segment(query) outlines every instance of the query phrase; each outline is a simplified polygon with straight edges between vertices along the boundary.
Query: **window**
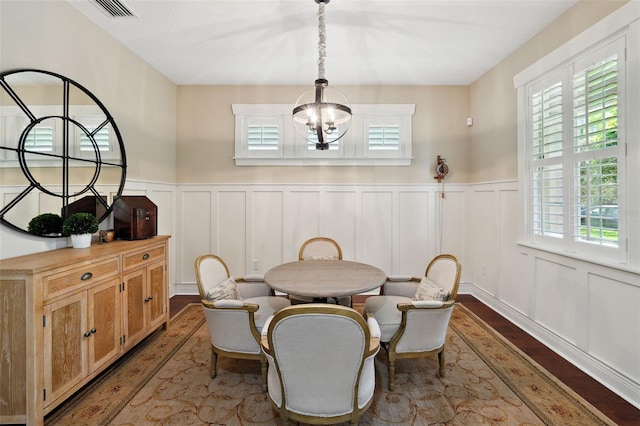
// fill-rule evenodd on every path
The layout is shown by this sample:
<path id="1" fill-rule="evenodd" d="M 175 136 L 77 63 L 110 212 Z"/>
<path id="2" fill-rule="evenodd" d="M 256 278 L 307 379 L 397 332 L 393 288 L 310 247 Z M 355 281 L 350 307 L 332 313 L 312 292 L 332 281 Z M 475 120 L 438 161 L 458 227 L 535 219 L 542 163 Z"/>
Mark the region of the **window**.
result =
<path id="1" fill-rule="evenodd" d="M 104 116 L 95 115 L 96 106 L 76 105 L 69 106 L 80 114 L 70 117 L 67 128 L 69 137 L 68 152 L 70 156 L 85 159 L 96 159 L 96 154 L 91 140 L 76 122 L 92 134 L 102 158 L 107 159 L 120 158 L 119 148 L 116 143 L 117 139 L 111 126 Z M 65 120 L 60 116 L 61 111 L 59 106 L 44 105 L 30 105 L 30 109 L 36 116 L 45 117 L 32 126 L 24 141 L 25 156 L 31 166 L 48 167 L 57 167 L 59 162 L 58 158 L 64 154 L 64 136 Z M 5 106 L 0 117 L 0 124 L 4 124 L 4 134 L 5 140 L 11 141 L 17 145 L 23 129 L 29 126 L 30 122 L 19 107 Z M 4 161 L 3 167 L 18 166 L 18 156 L 16 152 L 7 150 L 0 161 Z"/>
<path id="2" fill-rule="evenodd" d="M 625 204 L 624 194 L 620 191 L 624 186 L 626 156 L 624 135 L 625 105 L 625 38 L 620 38 L 596 49 L 591 49 L 521 88 L 525 93 L 524 134 L 525 172 L 522 176 L 527 196 L 525 200 L 527 234 L 530 241 L 550 245 L 572 252 L 602 256 L 611 260 L 623 260 L 626 255 L 625 216 L 620 214 Z"/>
<path id="3" fill-rule="evenodd" d="M 236 128 L 235 155 L 236 165 L 395 165 L 411 165 L 411 119 L 415 109 L 414 104 L 351 105 L 353 113 L 349 131 L 340 139 L 334 140 L 340 132 L 336 131 L 328 150 L 318 151 L 314 142 L 310 142 L 296 133 L 292 122 L 291 111 L 293 106 L 278 104 L 233 104 Z"/>

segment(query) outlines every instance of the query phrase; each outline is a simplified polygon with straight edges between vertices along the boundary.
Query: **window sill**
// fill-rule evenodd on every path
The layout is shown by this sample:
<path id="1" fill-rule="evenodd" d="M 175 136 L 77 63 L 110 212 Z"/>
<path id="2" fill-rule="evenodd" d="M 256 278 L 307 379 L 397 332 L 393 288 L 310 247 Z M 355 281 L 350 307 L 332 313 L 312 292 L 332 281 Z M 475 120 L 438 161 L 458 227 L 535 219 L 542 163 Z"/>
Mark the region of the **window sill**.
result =
<path id="1" fill-rule="evenodd" d="M 243 158 L 233 157 L 237 166 L 410 166 L 414 157 L 392 158 L 296 158 Z"/>
<path id="2" fill-rule="evenodd" d="M 525 241 L 515 241 L 518 246 L 524 247 L 576 260 L 577 261 L 585 262 L 625 272 L 636 274 L 640 274 L 640 267 L 635 265 L 630 265 L 627 263 L 623 263 L 590 256 L 551 247 Z"/>

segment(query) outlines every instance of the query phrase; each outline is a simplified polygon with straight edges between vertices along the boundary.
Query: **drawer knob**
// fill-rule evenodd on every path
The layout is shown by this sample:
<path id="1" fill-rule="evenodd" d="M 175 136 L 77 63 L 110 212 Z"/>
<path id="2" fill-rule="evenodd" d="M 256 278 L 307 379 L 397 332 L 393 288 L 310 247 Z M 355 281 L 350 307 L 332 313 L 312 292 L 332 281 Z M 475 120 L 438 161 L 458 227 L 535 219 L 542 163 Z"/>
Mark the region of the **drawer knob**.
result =
<path id="1" fill-rule="evenodd" d="M 89 330 L 88 332 L 86 332 L 83 334 L 85 338 L 86 337 L 90 337 L 91 333 Z"/>
<path id="2" fill-rule="evenodd" d="M 81 276 L 81 280 L 84 281 L 89 279 L 92 278 L 92 273 L 90 272 L 86 272 Z"/>
<path id="3" fill-rule="evenodd" d="M 96 328 L 92 328 L 90 331 L 91 334 L 95 334 L 97 331 L 97 329 Z"/>
<path id="4" fill-rule="evenodd" d="M 147 252 L 146 254 L 144 254 L 142 258 L 144 259 L 142 260 L 146 260 L 150 258 L 150 256 Z"/>

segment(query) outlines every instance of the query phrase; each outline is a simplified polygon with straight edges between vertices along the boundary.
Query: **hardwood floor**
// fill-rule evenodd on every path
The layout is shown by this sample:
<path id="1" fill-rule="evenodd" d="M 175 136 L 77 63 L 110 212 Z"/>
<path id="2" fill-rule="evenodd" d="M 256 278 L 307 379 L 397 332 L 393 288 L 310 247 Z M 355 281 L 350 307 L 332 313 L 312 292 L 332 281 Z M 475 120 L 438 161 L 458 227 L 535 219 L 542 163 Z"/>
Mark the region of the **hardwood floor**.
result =
<path id="1" fill-rule="evenodd" d="M 640 410 L 627 402 L 587 375 L 567 361 L 472 296 L 459 294 L 456 300 L 462 303 L 479 317 L 568 386 L 619 425 L 640 426 Z M 175 296 L 170 299 L 170 315 L 173 316 L 189 303 L 196 303 L 200 301 L 200 296 Z M 356 303 L 361 301 L 355 298 Z"/>

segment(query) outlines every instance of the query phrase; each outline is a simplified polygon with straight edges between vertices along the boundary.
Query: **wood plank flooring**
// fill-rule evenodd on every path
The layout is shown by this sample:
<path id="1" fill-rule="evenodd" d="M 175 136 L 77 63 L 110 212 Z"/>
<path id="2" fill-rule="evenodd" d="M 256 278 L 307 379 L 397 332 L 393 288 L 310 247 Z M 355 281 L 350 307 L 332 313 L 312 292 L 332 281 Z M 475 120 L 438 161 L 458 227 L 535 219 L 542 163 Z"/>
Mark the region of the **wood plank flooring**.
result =
<path id="1" fill-rule="evenodd" d="M 545 368 L 577 393 L 619 425 L 624 426 L 640 426 L 640 410 L 636 408 L 587 375 L 538 341 L 472 296 L 459 294 L 457 300 L 462 303 L 473 312 L 525 353 Z M 201 297 L 192 295 L 184 296 L 180 295 L 170 298 L 170 311 L 171 317 L 189 303 L 198 303 Z M 356 295 L 355 302 L 361 302 Z M 362 298 L 367 296 L 358 296 Z"/>

